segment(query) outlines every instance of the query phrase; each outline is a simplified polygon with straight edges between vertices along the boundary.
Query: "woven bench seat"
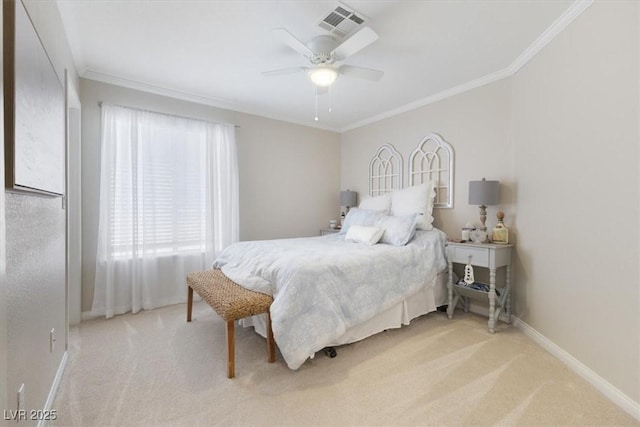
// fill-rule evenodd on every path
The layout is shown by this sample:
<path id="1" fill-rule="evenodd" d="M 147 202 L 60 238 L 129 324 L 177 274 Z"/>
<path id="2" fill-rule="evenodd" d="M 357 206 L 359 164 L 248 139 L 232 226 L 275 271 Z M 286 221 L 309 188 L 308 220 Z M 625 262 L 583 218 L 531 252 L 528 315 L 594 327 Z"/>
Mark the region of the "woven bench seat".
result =
<path id="1" fill-rule="evenodd" d="M 244 288 L 228 278 L 218 269 L 187 274 L 188 299 L 187 304 L 187 322 L 191 322 L 192 316 L 193 290 L 210 305 L 213 309 L 226 323 L 228 363 L 227 376 L 232 379 L 235 375 L 235 345 L 234 336 L 235 330 L 234 326 L 236 320 L 260 314 L 267 314 L 267 338 L 268 360 L 271 363 L 275 361 L 275 345 L 271 325 L 269 309 L 273 300 L 271 296 Z"/>

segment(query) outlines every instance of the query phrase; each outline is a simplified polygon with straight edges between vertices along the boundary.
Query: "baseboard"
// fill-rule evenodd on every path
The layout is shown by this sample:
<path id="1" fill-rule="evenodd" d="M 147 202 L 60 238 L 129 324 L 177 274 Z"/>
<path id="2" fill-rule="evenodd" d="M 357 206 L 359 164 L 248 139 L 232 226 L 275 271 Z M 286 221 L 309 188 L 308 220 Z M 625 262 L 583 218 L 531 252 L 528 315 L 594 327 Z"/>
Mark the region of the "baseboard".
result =
<path id="1" fill-rule="evenodd" d="M 576 373 L 587 381 L 607 397 L 636 419 L 640 421 L 640 403 L 636 402 L 578 360 L 522 320 L 515 316 L 512 316 L 513 324 L 531 339 L 565 364 Z"/>
<path id="2" fill-rule="evenodd" d="M 104 312 L 103 314 L 96 313 L 92 311 L 86 311 L 81 313 L 81 321 L 85 321 L 92 320 L 102 317 L 106 317 L 105 316 Z"/>
<path id="3" fill-rule="evenodd" d="M 43 410 L 44 413 L 48 413 L 51 411 L 60 382 L 65 369 L 68 358 L 68 353 L 69 352 L 65 351 L 59 366 L 44 407 Z M 38 421 L 38 427 L 46 427 L 48 424 L 48 420 L 43 420 Z"/>

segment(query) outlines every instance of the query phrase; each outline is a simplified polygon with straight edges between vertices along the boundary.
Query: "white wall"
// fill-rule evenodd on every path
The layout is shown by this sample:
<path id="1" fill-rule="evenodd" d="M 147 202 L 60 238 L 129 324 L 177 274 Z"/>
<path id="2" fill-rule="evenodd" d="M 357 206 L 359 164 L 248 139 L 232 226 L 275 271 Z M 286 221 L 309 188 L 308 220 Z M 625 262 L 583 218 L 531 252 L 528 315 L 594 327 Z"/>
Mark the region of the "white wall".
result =
<path id="1" fill-rule="evenodd" d="M 65 217 L 60 198 L 48 198 L 5 192 L 6 248 L 6 288 L 2 285 L 1 292 L 6 291 L 6 325 L 0 335 L 5 332 L 7 345 L 0 347 L 0 357 L 6 358 L 6 402 L 2 409 L 17 410 L 15 397 L 20 384 L 25 383 L 25 399 L 26 409 L 43 409 L 65 352 L 66 309 L 65 298 Z M 77 88 L 77 76 L 58 10 L 55 2 L 25 1 L 26 8 L 51 59 L 59 79 L 64 82 L 64 69 L 68 69 Z M 52 353 L 49 349 L 49 332 L 53 327 L 56 331 L 56 348 Z M 36 421 L 25 421 L 25 425 L 34 425 Z"/>
<path id="2" fill-rule="evenodd" d="M 506 124 L 510 119 L 510 99 L 511 89 L 509 80 L 502 80 L 390 118 L 344 133 L 342 139 L 341 186 L 358 192 L 360 200 L 368 195 L 368 167 L 370 159 L 380 145 L 390 142 L 404 157 L 405 186 L 407 182 L 408 158 L 411 152 L 427 133 L 436 132 L 452 145 L 455 153 L 454 209 L 434 209 L 434 224 L 451 236 L 459 238 L 462 226 L 468 221 L 480 225 L 479 207 L 468 205 L 468 181 L 483 179 L 499 180 L 501 184 L 500 205 L 487 208 L 487 227 L 491 229 L 497 222 L 495 215 L 500 209 L 506 213 L 505 224 L 515 228 L 515 217 L 512 205 L 514 182 L 511 172 L 511 147 Z"/>
<path id="3" fill-rule="evenodd" d="M 638 408 L 640 397 L 639 239 L 639 100 L 640 6 L 638 2 L 595 2 L 513 77 L 342 134 L 342 185 L 366 195 L 368 159 L 382 143 L 391 143 L 406 157 L 425 133 L 437 132 L 453 145 L 456 154 L 455 209 L 436 211 L 436 226 L 457 238 L 461 226 L 470 219 L 477 223 L 477 208 L 467 205 L 468 181 L 484 177 L 501 180 L 501 206 L 489 208 L 488 227 L 495 225 L 495 210 L 504 210 L 516 244 L 514 305 L 516 316 L 583 364 L 625 397 L 618 401 L 631 402 L 625 409 Z"/>
<path id="4" fill-rule="evenodd" d="M 90 311 L 93 297 L 98 223 L 100 156 L 100 112 L 98 101 L 203 119 L 233 123 L 240 126 L 236 130 L 238 153 L 240 196 L 240 240 L 249 240 L 319 235 L 319 229 L 327 226 L 330 218 L 337 218 L 339 213 L 340 145 L 339 135 L 335 133 L 188 102 L 81 78 L 82 124 L 82 153 L 83 281 L 82 312 Z"/>
<path id="5" fill-rule="evenodd" d="M 639 256 L 638 205 L 638 155 L 639 133 L 638 2 L 596 2 L 558 36 L 513 78 L 513 124 L 514 168 L 517 184 L 516 208 L 518 213 L 517 305 L 519 317 L 634 400 L 640 403 L 640 345 L 638 260 Z"/>

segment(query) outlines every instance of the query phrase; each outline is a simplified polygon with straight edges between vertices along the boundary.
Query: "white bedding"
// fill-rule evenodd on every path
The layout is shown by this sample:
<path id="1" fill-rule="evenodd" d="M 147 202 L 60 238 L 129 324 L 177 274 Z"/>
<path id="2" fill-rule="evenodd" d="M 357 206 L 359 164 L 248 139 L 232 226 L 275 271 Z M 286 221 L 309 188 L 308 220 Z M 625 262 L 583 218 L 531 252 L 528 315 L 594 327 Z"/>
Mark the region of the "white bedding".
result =
<path id="1" fill-rule="evenodd" d="M 448 270 L 446 269 L 434 279 L 433 283 L 422 290 L 375 316 L 371 319 L 347 329 L 344 334 L 337 338 L 326 346 L 339 346 L 356 342 L 386 330 L 398 328 L 410 324 L 413 319 L 436 310 L 441 306 L 448 304 L 448 292 L 447 288 L 448 276 Z M 239 320 L 239 322 L 243 327 L 253 327 L 256 332 L 265 338 L 267 337 L 266 324 L 266 317 L 263 313 L 262 314 Z"/>
<path id="2" fill-rule="evenodd" d="M 383 244 L 371 246 L 345 241 L 344 235 L 336 234 L 320 237 L 263 241 L 241 242 L 228 247 L 216 259 L 213 267 L 220 268 L 232 280 L 249 289 L 273 295 L 274 299 L 270 312 L 275 339 L 288 366 L 295 370 L 317 351 L 332 343 L 348 329 L 364 322 L 433 284 L 435 276 L 446 268 L 444 248 L 445 236 L 440 230 L 420 231 L 408 245 L 399 247 Z"/>

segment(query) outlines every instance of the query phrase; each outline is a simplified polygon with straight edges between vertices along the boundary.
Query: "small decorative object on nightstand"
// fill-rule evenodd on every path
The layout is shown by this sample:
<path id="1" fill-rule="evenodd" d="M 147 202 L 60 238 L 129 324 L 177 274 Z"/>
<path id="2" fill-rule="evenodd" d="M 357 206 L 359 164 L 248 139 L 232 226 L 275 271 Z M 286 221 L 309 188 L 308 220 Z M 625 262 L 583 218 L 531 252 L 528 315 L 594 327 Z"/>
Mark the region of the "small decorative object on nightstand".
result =
<path id="1" fill-rule="evenodd" d="M 471 223 L 467 223 L 462 229 L 461 237 L 461 241 L 464 242 L 469 241 L 471 233 L 475 230 L 475 228 Z"/>
<path id="2" fill-rule="evenodd" d="M 504 212 L 497 212 L 498 224 L 494 227 L 492 235 L 492 242 L 498 244 L 508 244 L 509 240 L 509 231 L 505 225 L 503 221 L 504 217 Z"/>
<path id="3" fill-rule="evenodd" d="M 473 230 L 470 234 L 470 238 L 469 240 L 474 243 L 488 243 L 488 237 L 487 232 L 481 229 L 475 229 L 477 230 Z"/>
<path id="4" fill-rule="evenodd" d="M 484 300 L 489 299 L 489 314 L 488 329 L 490 333 L 495 333 L 495 324 L 503 310 L 508 324 L 511 320 L 511 306 L 510 302 L 511 286 L 510 280 L 511 270 L 511 254 L 513 245 L 507 244 L 490 244 L 460 243 L 449 241 L 446 246 L 446 250 L 449 269 L 448 292 L 448 307 L 447 312 L 449 319 L 453 317 L 454 311 L 459 302 L 463 302 L 463 307 L 467 312 L 469 304 L 469 298 Z M 490 284 L 488 285 L 477 282 L 470 284 L 464 282 L 453 284 L 453 263 L 477 266 L 489 269 Z M 505 279 L 503 287 L 496 287 L 496 270 L 505 266 Z"/>

